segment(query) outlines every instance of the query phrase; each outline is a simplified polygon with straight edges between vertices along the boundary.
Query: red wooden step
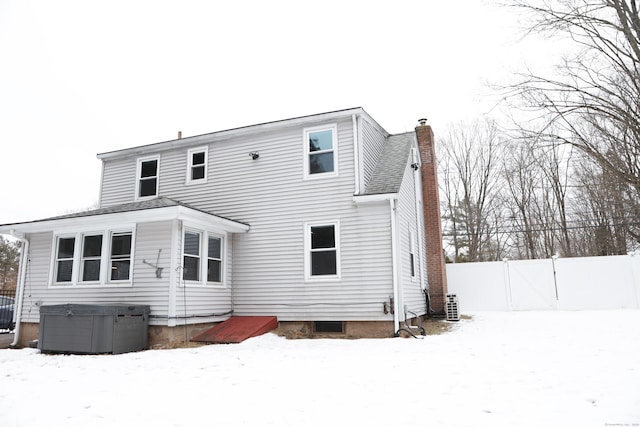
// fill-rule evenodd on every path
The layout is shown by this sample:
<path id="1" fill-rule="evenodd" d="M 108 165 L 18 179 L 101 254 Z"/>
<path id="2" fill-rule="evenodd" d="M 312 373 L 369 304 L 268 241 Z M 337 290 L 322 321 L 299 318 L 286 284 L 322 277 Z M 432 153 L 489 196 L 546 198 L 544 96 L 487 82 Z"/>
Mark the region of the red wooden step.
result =
<path id="1" fill-rule="evenodd" d="M 217 343 L 239 343 L 249 338 L 261 335 L 275 329 L 278 325 L 277 317 L 273 316 L 247 316 L 245 317 L 232 317 L 214 326 L 191 339 L 194 342 Z"/>

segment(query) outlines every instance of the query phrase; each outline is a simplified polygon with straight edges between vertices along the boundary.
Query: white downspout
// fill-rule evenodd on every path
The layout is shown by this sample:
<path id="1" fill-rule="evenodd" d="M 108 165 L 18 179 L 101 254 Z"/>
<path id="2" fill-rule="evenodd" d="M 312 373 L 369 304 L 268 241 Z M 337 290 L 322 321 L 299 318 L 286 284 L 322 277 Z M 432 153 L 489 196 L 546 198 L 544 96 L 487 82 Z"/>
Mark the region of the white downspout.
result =
<path id="1" fill-rule="evenodd" d="M 396 199 L 392 198 L 390 200 L 391 238 L 392 262 L 393 303 L 394 329 L 394 334 L 400 329 L 399 318 L 399 294 L 398 271 L 398 267 L 397 244 L 396 240 L 397 232 L 397 222 Z"/>
<path id="2" fill-rule="evenodd" d="M 21 320 L 22 308 L 23 307 L 24 291 L 29 260 L 29 240 L 24 237 L 20 237 L 15 235 L 13 236 L 17 238 L 22 242 L 21 254 L 19 268 L 18 294 L 16 295 L 17 303 L 15 308 L 16 318 L 15 324 L 14 339 L 10 347 L 13 348 L 17 347 L 19 339 Z"/>
<path id="3" fill-rule="evenodd" d="M 353 138 L 354 148 L 353 146 L 354 158 L 354 178 L 355 182 L 354 189 L 354 195 L 360 195 L 360 157 L 359 142 L 358 133 L 357 118 L 356 114 L 352 115 Z"/>

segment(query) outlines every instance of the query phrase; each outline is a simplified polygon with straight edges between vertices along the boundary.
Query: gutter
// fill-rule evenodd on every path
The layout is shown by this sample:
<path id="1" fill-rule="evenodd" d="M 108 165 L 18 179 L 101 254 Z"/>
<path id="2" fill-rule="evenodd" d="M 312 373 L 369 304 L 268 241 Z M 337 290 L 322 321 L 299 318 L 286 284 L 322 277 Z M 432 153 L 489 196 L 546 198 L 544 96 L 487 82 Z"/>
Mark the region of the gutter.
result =
<path id="1" fill-rule="evenodd" d="M 16 235 L 12 233 L 12 235 L 23 243 L 21 250 L 21 254 L 19 268 L 19 276 L 17 293 L 16 298 L 17 301 L 15 309 L 15 324 L 14 339 L 9 348 L 16 348 L 19 341 L 21 322 L 21 317 L 23 305 L 25 282 L 26 284 L 26 272 L 28 267 L 29 257 L 29 240 L 22 236 Z"/>

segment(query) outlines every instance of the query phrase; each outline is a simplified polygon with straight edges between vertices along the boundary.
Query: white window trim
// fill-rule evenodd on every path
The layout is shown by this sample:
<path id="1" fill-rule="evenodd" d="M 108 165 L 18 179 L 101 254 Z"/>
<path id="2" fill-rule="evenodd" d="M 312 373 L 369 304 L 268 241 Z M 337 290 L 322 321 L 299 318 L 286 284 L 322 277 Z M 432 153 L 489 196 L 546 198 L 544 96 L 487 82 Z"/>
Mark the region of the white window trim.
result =
<path id="1" fill-rule="evenodd" d="M 187 185 L 197 184 L 202 183 L 206 183 L 208 179 L 208 145 L 203 147 L 193 148 L 188 150 L 187 159 L 186 182 Z M 193 180 L 192 177 L 193 157 L 193 154 L 203 152 L 204 152 L 204 179 L 199 179 Z"/>
<path id="2" fill-rule="evenodd" d="M 154 156 L 150 156 L 139 158 L 137 160 L 136 174 L 135 189 L 135 200 L 147 200 L 157 198 L 159 195 L 160 169 L 160 158 L 159 154 Z M 156 177 L 156 184 L 155 195 L 149 196 L 139 196 L 141 176 L 142 162 L 157 160 Z"/>
<path id="3" fill-rule="evenodd" d="M 80 230 L 76 232 L 60 231 L 54 231 L 52 240 L 48 287 L 56 289 L 67 288 L 90 288 L 119 287 L 133 287 L 134 259 L 136 232 L 135 226 L 101 230 Z M 113 233 L 131 233 L 131 247 L 129 280 L 110 281 L 110 268 L 111 264 L 110 260 L 111 240 Z M 83 282 L 81 279 L 83 238 L 87 235 L 102 235 L 102 244 L 100 277 L 100 281 L 89 281 Z M 74 252 L 72 278 L 70 282 L 56 282 L 57 266 L 57 256 L 58 242 L 59 238 L 69 238 L 74 237 Z"/>
<path id="4" fill-rule="evenodd" d="M 337 124 L 332 124 L 330 125 L 319 126 L 304 128 L 303 131 L 303 162 L 304 180 L 322 179 L 323 178 L 335 177 L 339 175 L 338 170 L 338 143 Z M 309 171 L 309 157 L 311 153 L 309 149 L 309 134 L 313 132 L 325 131 L 330 129 L 332 132 L 332 146 L 334 170 L 331 172 L 327 172 L 312 174 Z"/>
<path id="5" fill-rule="evenodd" d="M 314 222 L 309 222 L 304 224 L 304 259 L 305 281 L 310 282 L 335 281 L 341 280 L 341 267 L 340 220 L 332 220 L 334 221 Z M 336 275 L 311 275 L 311 227 L 322 227 L 324 226 L 334 226 L 336 251 Z"/>
<path id="6" fill-rule="evenodd" d="M 105 267 L 105 250 L 111 246 L 108 243 L 105 248 L 106 241 L 105 237 L 105 233 L 101 232 L 85 232 L 80 234 L 81 241 L 79 246 L 80 254 L 79 252 L 78 275 L 78 284 L 99 284 L 104 282 L 105 270 L 108 270 Z M 82 279 L 84 271 L 84 259 L 97 259 L 97 257 L 93 257 L 85 258 L 83 255 L 84 245 L 84 241 L 85 237 L 90 236 L 98 236 L 98 235 L 102 236 L 101 254 L 99 258 L 100 262 L 100 269 L 99 276 L 98 280 L 84 281 Z M 74 253 L 75 256 L 75 250 Z"/>
<path id="7" fill-rule="evenodd" d="M 53 235 L 52 251 L 49 282 L 49 286 L 54 285 L 57 287 L 73 286 L 77 282 L 78 272 L 79 269 L 77 260 L 81 246 L 79 243 L 79 237 L 83 235 L 80 233 L 62 233 Z M 62 238 L 74 238 L 74 256 L 72 260 L 72 272 L 71 281 L 59 282 L 56 281 L 58 269 L 58 259 L 57 257 L 59 241 Z"/>
<path id="8" fill-rule="evenodd" d="M 180 286 L 189 287 L 223 288 L 227 287 L 226 282 L 227 244 L 227 233 L 219 233 L 188 225 L 184 225 L 182 233 L 182 241 L 180 263 Z M 186 232 L 197 233 L 201 235 L 199 252 L 200 264 L 199 281 L 188 280 L 184 280 L 183 276 L 184 266 L 184 247 L 185 239 L 184 237 Z M 221 239 L 221 282 L 208 282 L 207 277 L 208 249 L 208 241 L 210 236 Z"/>
<path id="9" fill-rule="evenodd" d="M 412 282 L 415 282 L 417 279 L 417 269 L 416 260 L 415 247 L 414 234 L 413 230 L 409 229 L 409 248 L 408 257 L 411 264 L 409 267 L 409 274 Z"/>

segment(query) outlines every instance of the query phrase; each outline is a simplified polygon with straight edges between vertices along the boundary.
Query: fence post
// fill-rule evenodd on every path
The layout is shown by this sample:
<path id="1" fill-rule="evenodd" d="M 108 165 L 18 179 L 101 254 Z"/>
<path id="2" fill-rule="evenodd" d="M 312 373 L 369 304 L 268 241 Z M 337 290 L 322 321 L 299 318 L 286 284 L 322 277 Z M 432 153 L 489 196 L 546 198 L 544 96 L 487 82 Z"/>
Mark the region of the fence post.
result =
<path id="1" fill-rule="evenodd" d="M 635 297 L 636 303 L 636 308 L 640 308 L 640 274 L 638 274 L 640 271 L 640 251 L 633 251 L 628 254 L 631 265 L 632 285 Z"/>
<path id="2" fill-rule="evenodd" d="M 511 285 L 509 267 L 509 262 L 508 258 L 503 258 L 503 268 L 505 288 L 506 297 L 507 305 L 507 311 L 512 311 L 512 302 Z"/>

